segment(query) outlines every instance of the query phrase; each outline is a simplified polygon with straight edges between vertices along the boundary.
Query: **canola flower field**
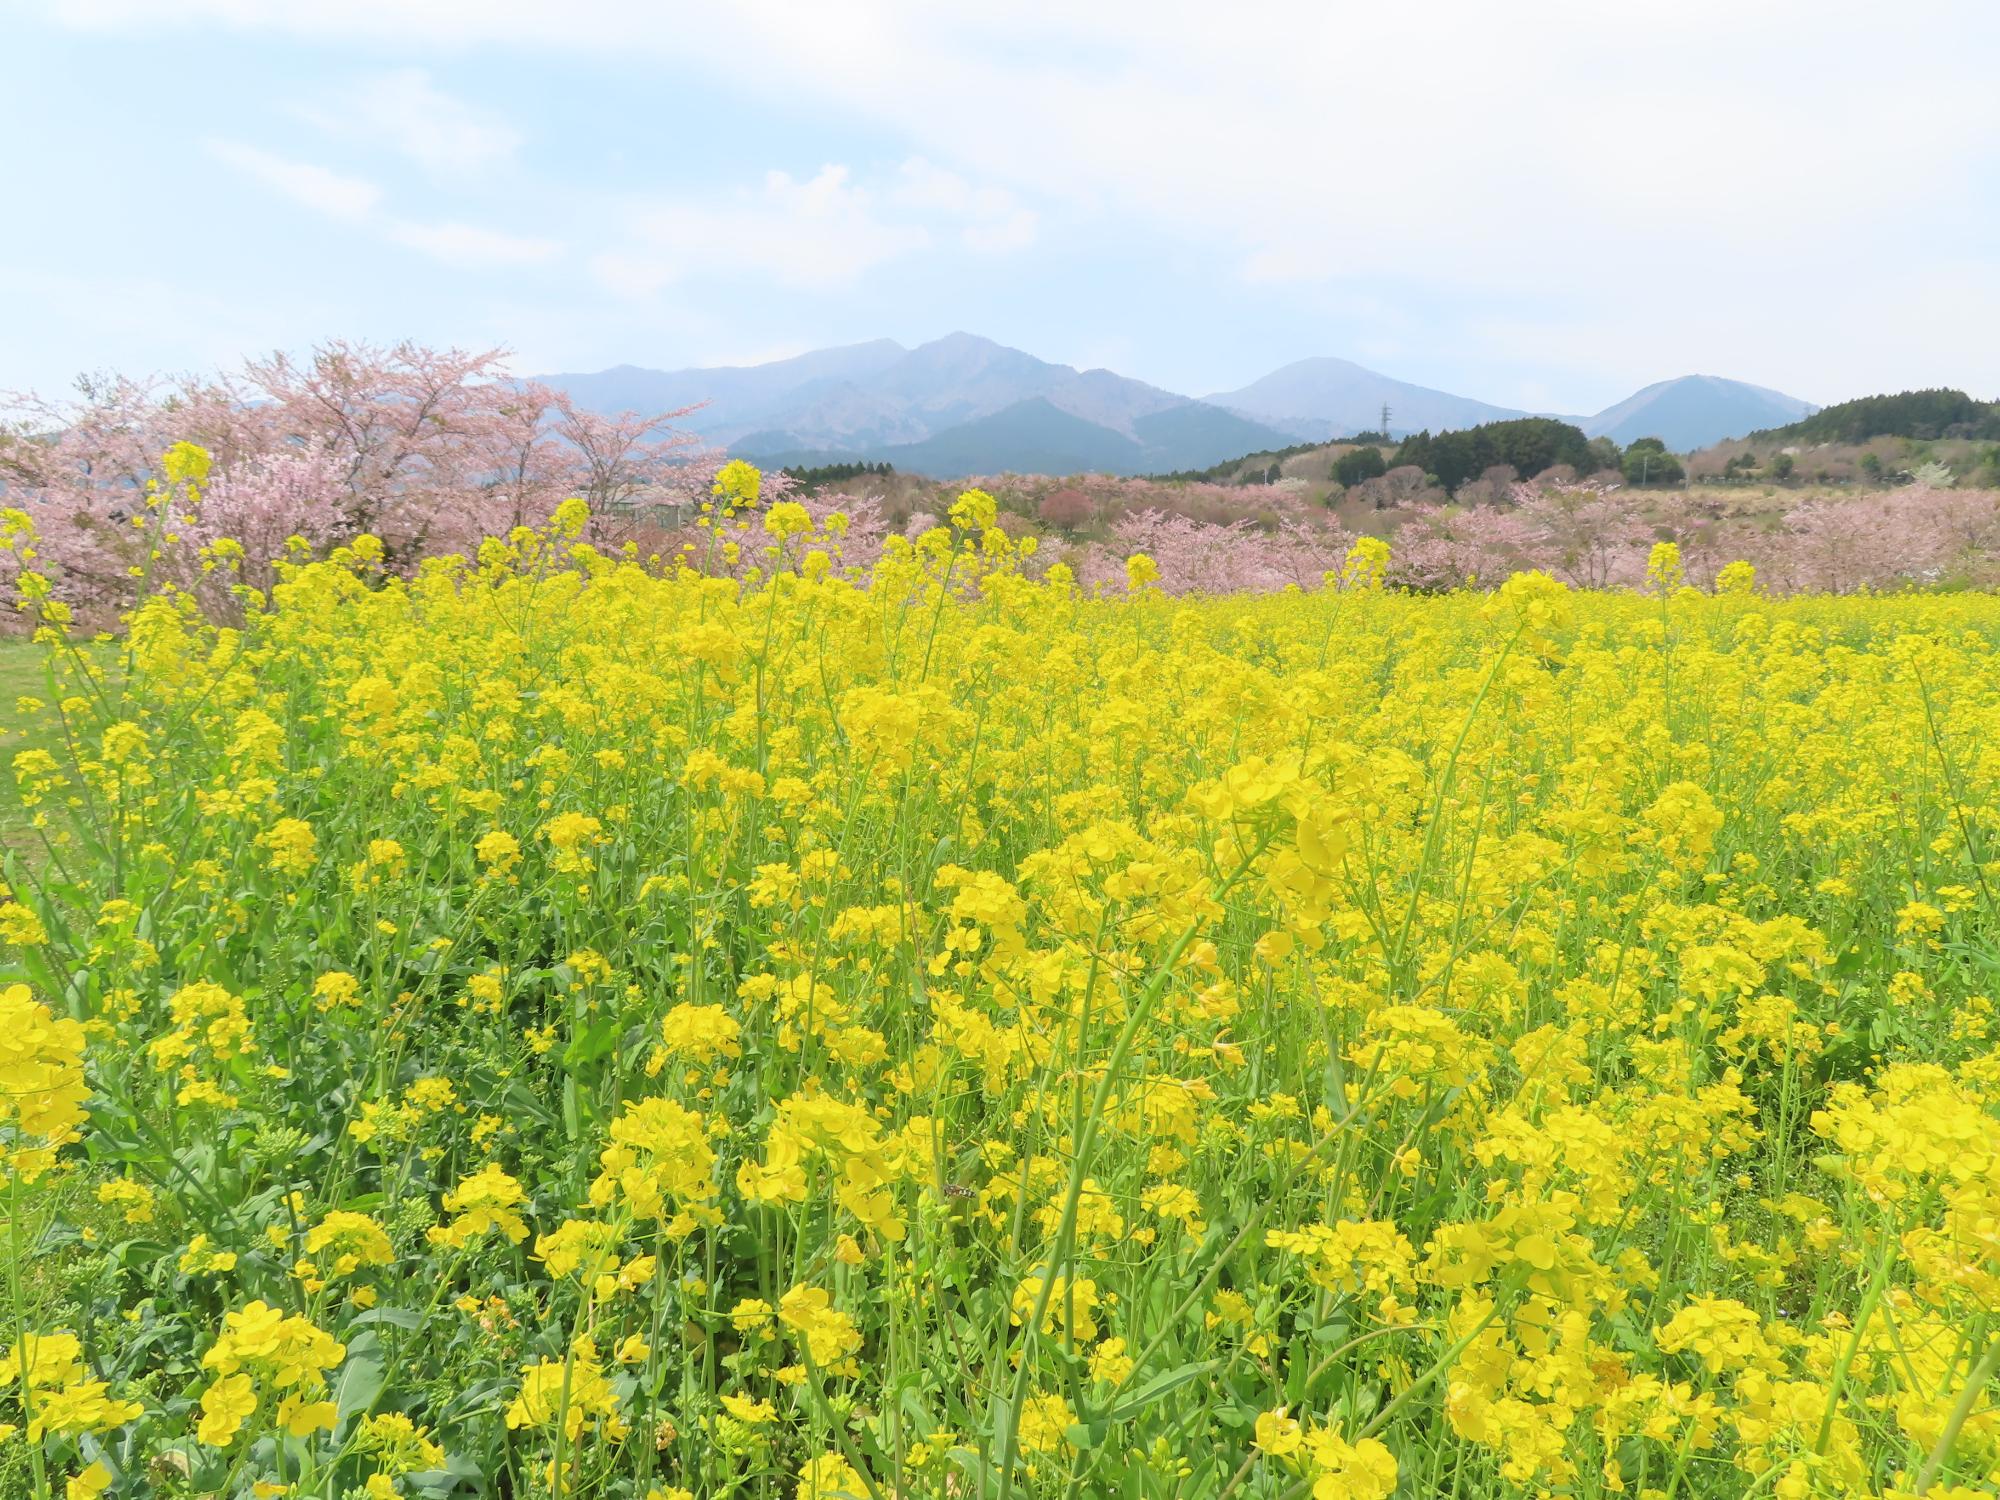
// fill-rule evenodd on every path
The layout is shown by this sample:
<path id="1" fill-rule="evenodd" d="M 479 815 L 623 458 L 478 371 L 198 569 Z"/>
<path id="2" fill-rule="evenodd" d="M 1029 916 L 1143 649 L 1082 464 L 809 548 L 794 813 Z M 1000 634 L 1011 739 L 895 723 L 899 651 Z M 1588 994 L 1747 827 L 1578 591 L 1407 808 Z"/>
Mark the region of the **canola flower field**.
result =
<path id="1" fill-rule="evenodd" d="M 1089 598 L 1058 568 L 1033 573 L 978 491 L 858 582 L 800 506 L 756 507 L 755 475 L 731 465 L 707 537 L 736 567 L 618 559 L 581 544 L 581 510 L 398 579 L 367 538 L 286 575 L 230 629 L 155 591 L 113 642 L 77 642 L 30 570 L 46 678 L 13 768 L 31 827 L 8 856 L 0 1005 L 0 1141 L 7 1229 L 0 1491 L 10 1496 L 721 1497 L 1688 1497 L 1990 1497 L 2000 1472 L 2000 1053 L 1989 996 L 1999 980 L 2000 599 L 1972 596 L 1765 600 L 1739 567 L 1715 596 L 1683 588 L 1663 546 L 1647 593 L 1581 594 L 1528 574 L 1487 595 L 1404 596 L 1382 588 L 1379 543 L 1314 592 L 1174 601 L 1132 560 L 1128 590 Z"/>

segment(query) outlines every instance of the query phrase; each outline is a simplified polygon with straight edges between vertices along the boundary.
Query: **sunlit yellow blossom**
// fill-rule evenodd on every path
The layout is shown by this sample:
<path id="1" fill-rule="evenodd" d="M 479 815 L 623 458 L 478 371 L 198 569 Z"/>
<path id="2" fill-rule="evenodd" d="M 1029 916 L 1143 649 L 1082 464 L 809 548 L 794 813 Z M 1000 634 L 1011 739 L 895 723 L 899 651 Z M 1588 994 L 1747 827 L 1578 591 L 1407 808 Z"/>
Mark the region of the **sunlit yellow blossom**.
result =
<path id="1" fill-rule="evenodd" d="M 0 990 L 0 1177 L 9 1170 L 32 1183 L 53 1163 L 55 1151 L 79 1137 L 88 1091 L 84 1071 L 85 1033 L 80 1022 L 57 1015 L 34 998 L 27 985 L 15 984 Z"/>

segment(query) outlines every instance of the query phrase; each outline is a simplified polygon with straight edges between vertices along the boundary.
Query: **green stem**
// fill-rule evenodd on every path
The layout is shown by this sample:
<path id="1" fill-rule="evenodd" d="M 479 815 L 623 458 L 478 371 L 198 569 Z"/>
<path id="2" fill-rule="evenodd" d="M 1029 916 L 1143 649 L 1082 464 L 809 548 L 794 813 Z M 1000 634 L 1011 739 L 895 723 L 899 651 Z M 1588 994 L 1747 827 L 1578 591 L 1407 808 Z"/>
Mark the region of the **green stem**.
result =
<path id="1" fill-rule="evenodd" d="M 8 1272 L 15 1334 L 13 1361 L 20 1387 L 24 1426 L 32 1426 L 34 1418 L 32 1371 L 29 1355 L 25 1297 L 22 1286 L 21 1269 L 25 1259 L 21 1234 L 20 1181 L 17 1174 L 10 1172 L 8 1182 L 9 1237 L 10 1253 Z M 28 1446 L 37 1500 L 48 1500 L 51 1494 L 40 1442 L 30 1442 Z"/>
<path id="2" fill-rule="evenodd" d="M 1432 801 L 1423 845 L 1417 869 L 1413 875 L 1409 903 L 1388 961 L 1392 974 L 1400 977 L 1409 940 L 1436 850 L 1445 802 L 1455 777 L 1457 766 L 1486 696 L 1520 634 L 1518 629 L 1497 652 L 1483 677 L 1452 747 Z"/>
<path id="3" fill-rule="evenodd" d="M 1941 1470 L 1980 1395 L 1986 1391 L 1996 1372 L 2000 1370 L 2000 1336 L 1990 1340 L 1985 1353 L 1970 1371 L 1966 1384 L 1919 1472 L 1914 1488 L 1916 1496 L 1924 1496 Z"/>
<path id="4" fill-rule="evenodd" d="M 1858 1352 L 1868 1324 L 1885 1289 L 1893 1260 L 1893 1239 L 1885 1238 L 1883 1249 L 1877 1266 L 1858 1309 L 1852 1333 L 1830 1374 L 1827 1403 L 1813 1446 L 1815 1456 L 1823 1456 L 1829 1443 L 1846 1376 Z"/>

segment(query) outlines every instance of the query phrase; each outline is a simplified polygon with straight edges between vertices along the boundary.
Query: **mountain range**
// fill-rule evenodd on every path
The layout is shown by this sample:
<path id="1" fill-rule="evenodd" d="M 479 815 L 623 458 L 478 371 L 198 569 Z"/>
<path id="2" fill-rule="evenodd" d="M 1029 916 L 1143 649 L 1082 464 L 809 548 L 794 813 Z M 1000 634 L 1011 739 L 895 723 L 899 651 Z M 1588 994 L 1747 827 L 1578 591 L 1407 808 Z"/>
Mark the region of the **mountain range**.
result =
<path id="1" fill-rule="evenodd" d="M 1393 434 L 1460 428 L 1530 414 L 1411 384 L 1334 357 L 1301 359 L 1239 389 L 1194 399 L 1101 369 L 1076 370 L 965 332 L 909 348 L 887 339 L 830 348 L 757 365 L 664 371 L 633 366 L 537 377 L 592 410 L 653 412 L 698 405 L 683 424 L 733 453 L 774 465 L 886 460 L 901 470 L 943 478 L 1002 472 L 1138 474 L 1198 469 L 1245 454 L 1378 429 L 1386 404 Z M 1688 376 L 1647 387 L 1593 417 L 1565 419 L 1621 442 L 1654 435 L 1679 451 L 1789 422 L 1814 410 L 1810 403 L 1762 388 L 1711 376 Z"/>

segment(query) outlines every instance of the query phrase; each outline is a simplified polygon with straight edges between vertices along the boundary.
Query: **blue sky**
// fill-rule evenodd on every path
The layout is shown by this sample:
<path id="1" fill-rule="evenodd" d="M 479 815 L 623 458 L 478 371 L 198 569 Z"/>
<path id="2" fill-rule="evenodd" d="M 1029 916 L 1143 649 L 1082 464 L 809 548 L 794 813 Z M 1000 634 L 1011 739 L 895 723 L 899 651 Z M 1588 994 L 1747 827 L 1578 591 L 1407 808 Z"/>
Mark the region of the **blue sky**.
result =
<path id="1" fill-rule="evenodd" d="M 335 336 L 511 347 L 522 371 L 746 362 L 885 334 L 911 344 L 962 327 L 1067 363 L 1100 364 L 1195 395 L 1232 387 L 1306 354 L 1339 354 L 1400 377 L 1519 407 L 1591 412 L 1652 380 L 1695 371 L 1731 375 L 1821 401 L 1914 384 L 1955 384 L 2000 397 L 2000 9 L 1986 0 L 1831 3 L 1827 0 L 1411 0 L 1403 5 L 972 2 L 670 5 L 639 0 L 16 0 L 0 19 L 10 232 L 0 237 L 0 388 L 59 388 L 81 370 L 186 371 Z"/>

